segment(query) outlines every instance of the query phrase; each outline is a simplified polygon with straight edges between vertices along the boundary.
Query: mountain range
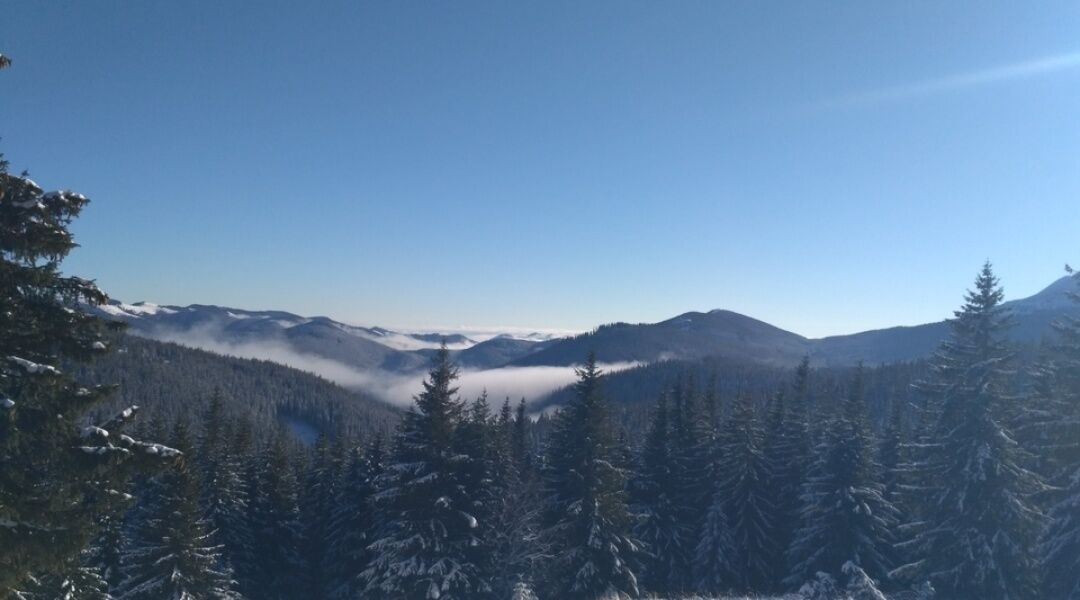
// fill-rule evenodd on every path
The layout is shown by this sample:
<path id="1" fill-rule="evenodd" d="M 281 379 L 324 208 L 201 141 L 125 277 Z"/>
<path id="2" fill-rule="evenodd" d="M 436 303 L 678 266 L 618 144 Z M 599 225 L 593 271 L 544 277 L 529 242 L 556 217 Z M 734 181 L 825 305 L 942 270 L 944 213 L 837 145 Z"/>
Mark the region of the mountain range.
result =
<path id="1" fill-rule="evenodd" d="M 145 303 L 125 304 L 118 302 L 95 308 L 102 316 L 127 322 L 133 335 L 174 342 L 226 354 L 274 359 L 273 350 L 339 364 L 363 372 L 403 375 L 422 373 L 432 352 L 444 341 L 462 369 L 486 370 L 504 367 L 563 367 L 580 363 L 589 352 L 594 352 L 601 363 L 648 363 L 664 360 L 691 360 L 713 357 L 778 366 L 793 365 L 807 355 L 816 366 L 846 366 L 860 361 L 875 364 L 918 359 L 930 355 L 948 333 L 948 321 L 812 339 L 732 311 L 688 312 L 658 323 L 612 323 L 574 337 L 558 338 L 537 334 L 522 336 L 502 335 L 480 340 L 457 334 L 402 332 L 379 327 L 359 327 L 324 317 L 304 317 L 284 311 L 255 311 L 208 305 L 170 306 Z M 1010 334 L 1018 342 L 1037 342 L 1051 331 L 1051 323 L 1065 313 L 1080 316 L 1080 305 L 1069 296 L 1078 289 L 1076 278 L 1065 276 L 1033 296 L 1005 303 L 1016 323 Z M 256 347 L 264 352 L 250 352 Z"/>
<path id="2" fill-rule="evenodd" d="M 690 312 L 655 324 L 634 324 L 618 323 L 602 326 L 589 333 L 567 339 L 514 360 L 516 365 L 565 365 L 577 363 L 590 350 L 603 362 L 624 361 L 652 362 L 657 359 L 693 359 L 720 357 L 781 366 L 793 365 L 807 355 L 815 366 L 846 366 L 858 363 L 876 364 L 912 360 L 929 356 L 948 335 L 948 321 L 867 331 L 853 334 L 811 339 L 731 311 L 715 310 L 706 313 Z M 1077 279 L 1066 275 L 1033 296 L 1004 303 L 1003 307 L 1013 315 L 1014 326 L 1008 333 L 1014 341 L 1025 343 L 1037 342 L 1052 331 L 1051 323 L 1065 314 L 1080 316 L 1080 305 L 1071 296 L 1080 290 Z"/>

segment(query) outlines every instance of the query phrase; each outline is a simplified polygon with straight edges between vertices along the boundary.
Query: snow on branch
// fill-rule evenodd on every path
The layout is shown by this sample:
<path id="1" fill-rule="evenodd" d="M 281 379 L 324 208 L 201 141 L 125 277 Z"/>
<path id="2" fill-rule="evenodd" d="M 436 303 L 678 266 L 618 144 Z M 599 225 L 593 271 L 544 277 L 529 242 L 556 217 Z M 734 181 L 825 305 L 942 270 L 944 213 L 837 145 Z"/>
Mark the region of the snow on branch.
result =
<path id="1" fill-rule="evenodd" d="M 54 375 L 59 375 L 60 371 L 52 366 L 39 364 L 31 361 L 14 356 L 9 356 L 8 359 L 28 372 L 32 374 L 48 373 Z"/>

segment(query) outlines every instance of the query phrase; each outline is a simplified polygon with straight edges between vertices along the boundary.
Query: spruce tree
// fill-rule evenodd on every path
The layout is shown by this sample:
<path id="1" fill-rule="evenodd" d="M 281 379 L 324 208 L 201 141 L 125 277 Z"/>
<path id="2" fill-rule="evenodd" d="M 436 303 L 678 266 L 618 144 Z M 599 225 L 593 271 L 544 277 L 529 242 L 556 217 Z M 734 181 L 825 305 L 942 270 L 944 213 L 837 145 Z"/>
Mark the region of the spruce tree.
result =
<path id="1" fill-rule="evenodd" d="M 799 523 L 801 506 L 799 499 L 801 488 L 809 470 L 811 454 L 811 443 L 806 421 L 805 406 L 798 399 L 800 394 L 789 394 L 781 389 L 771 402 L 766 415 L 763 448 L 764 459 L 769 466 L 768 494 L 775 504 L 773 529 L 776 542 L 772 547 L 775 554 L 768 561 L 775 566 L 770 578 L 779 582 L 785 575 L 785 553 L 790 546 Z"/>
<path id="2" fill-rule="evenodd" d="M 1050 511 L 1039 549 L 1044 580 L 1043 595 L 1064 600 L 1080 600 L 1080 319 L 1066 315 L 1054 324 L 1060 336 L 1053 349 L 1052 357 L 1043 367 L 1044 396 L 1048 401 L 1048 418 L 1043 420 L 1039 438 L 1045 441 L 1042 448 L 1049 460 L 1052 480 L 1063 489 Z M 1080 303 L 1080 295 L 1074 291 L 1072 298 Z M 1080 274 L 1073 274 L 1075 278 L 1080 285 Z"/>
<path id="3" fill-rule="evenodd" d="M 531 476 L 533 468 L 532 452 L 529 439 L 529 419 L 527 415 L 525 398 L 522 398 L 517 407 L 511 437 L 511 450 L 514 462 L 518 465 L 518 470 L 523 476 Z"/>
<path id="4" fill-rule="evenodd" d="M 987 262 L 951 323 L 951 334 L 932 361 L 931 377 L 918 384 L 937 420 L 924 450 L 915 459 L 915 477 L 927 496 L 915 536 L 906 544 L 913 561 L 896 571 L 896 575 L 918 581 L 928 578 L 943 597 L 960 599 L 1021 600 L 1037 597 L 1037 568 L 1034 558 L 1034 541 L 1043 517 L 1030 502 L 1030 496 L 1041 489 L 1039 478 L 1024 466 L 1021 451 L 1003 420 L 1013 409 L 1008 391 L 1012 353 L 1004 338 L 1010 322 L 1001 305 L 1003 294 Z"/>
<path id="5" fill-rule="evenodd" d="M 101 528 L 98 537 L 86 551 L 88 564 L 97 570 L 109 589 L 115 589 L 122 580 L 123 574 L 122 569 L 123 551 L 128 543 L 127 534 L 125 530 L 124 513 L 131 503 L 126 501 L 120 503 L 114 510 L 104 516 L 100 524 Z M 130 500 L 131 496 L 125 495 L 125 500 Z"/>
<path id="6" fill-rule="evenodd" d="M 0 597 L 13 593 L 32 578 L 47 578 L 77 561 L 81 551 L 96 536 L 96 521 L 107 512 L 132 472 L 146 462 L 158 462 L 163 455 L 174 456 L 173 450 L 121 435 L 120 427 L 136 413 L 134 406 L 103 422 L 91 423 L 87 412 L 111 393 L 111 386 L 84 387 L 59 369 L 65 361 L 86 361 L 109 349 L 108 324 L 82 310 L 85 305 L 103 305 L 109 298 L 90 280 L 60 274 L 59 265 L 76 245 L 68 228 L 89 201 L 83 195 L 68 191 L 46 193 L 24 173 L 18 176 L 8 173 L 8 164 L 0 154 Z"/>
<path id="7" fill-rule="evenodd" d="M 330 443 L 325 434 L 319 434 L 313 447 L 299 496 L 300 521 L 303 532 L 302 554 L 304 587 L 306 596 L 312 600 L 328 598 L 334 587 L 330 565 L 332 557 L 328 553 L 327 542 L 330 538 L 337 483 L 338 467 L 331 451 Z"/>
<path id="8" fill-rule="evenodd" d="M 630 497 L 637 521 L 634 531 L 636 538 L 642 542 L 645 556 L 641 583 L 643 587 L 653 593 L 664 595 L 680 589 L 682 581 L 680 576 L 689 564 L 690 555 L 688 551 L 690 532 L 685 521 L 686 513 L 680 506 L 681 499 L 673 496 L 677 488 L 674 478 L 672 451 L 672 432 L 668 419 L 667 397 L 663 394 L 658 402 L 644 443 L 635 477 L 631 480 Z"/>
<path id="9" fill-rule="evenodd" d="M 214 390 L 202 420 L 203 424 L 198 456 L 201 465 L 200 502 L 201 509 L 216 534 L 215 539 L 222 545 L 221 554 L 222 562 L 219 566 L 224 570 L 236 571 L 244 560 L 242 555 L 251 549 L 251 535 L 246 518 L 248 505 L 242 471 L 248 443 L 246 432 L 234 431 L 238 427 L 247 427 L 226 417 L 224 413 L 224 401 L 220 390 Z M 241 439 L 240 446 L 236 446 L 236 437 Z"/>
<path id="10" fill-rule="evenodd" d="M 19 600 L 112 600 L 113 596 L 109 594 L 109 586 L 97 567 L 88 566 L 84 559 L 72 561 L 44 576 L 33 578 L 17 596 Z"/>
<path id="11" fill-rule="evenodd" d="M 177 421 L 170 442 L 186 456 L 159 477 L 158 498 L 143 520 L 137 523 L 132 544 L 123 552 L 123 578 L 116 595 L 121 600 L 215 600 L 234 599 L 240 597 L 232 590 L 233 582 L 228 573 L 220 570 L 219 546 L 214 545 L 208 522 L 201 517 L 198 504 L 198 480 L 189 463 L 194 456 L 192 440 L 185 422 Z"/>
<path id="12" fill-rule="evenodd" d="M 496 454 L 498 447 L 498 434 L 495 423 L 491 418 L 486 389 L 468 408 L 455 431 L 453 444 L 459 456 L 464 458 L 458 466 L 456 475 L 464 495 L 469 501 L 466 511 L 478 523 L 470 532 L 474 540 L 465 552 L 466 561 L 477 569 L 477 577 L 490 588 L 495 569 L 493 547 L 495 534 L 497 505 L 507 492 L 502 486 Z"/>
<path id="13" fill-rule="evenodd" d="M 505 402 L 498 421 L 501 432 L 497 438 L 500 442 L 496 451 L 497 470 L 493 483 L 493 526 L 490 531 L 494 568 L 492 587 L 497 598 L 511 597 L 523 586 L 528 587 L 534 580 L 536 565 L 544 558 L 546 546 L 538 531 L 541 505 L 539 498 L 539 483 L 533 471 L 526 444 L 528 420 L 523 399 L 517 408 L 515 416 L 511 416 L 509 401 Z"/>
<path id="14" fill-rule="evenodd" d="M 704 594 L 715 594 L 730 591 L 737 581 L 736 568 L 736 550 L 727 518 L 726 491 L 718 488 L 714 493 L 694 554 L 693 563 L 694 589 Z"/>
<path id="15" fill-rule="evenodd" d="M 744 395 L 737 401 L 721 435 L 721 459 L 714 501 L 719 501 L 725 514 L 732 547 L 726 554 L 732 567 L 731 589 L 741 593 L 765 591 L 775 586 L 772 561 L 777 551 L 776 520 L 776 501 L 770 496 L 769 483 L 773 473 L 762 451 L 762 431 L 755 417 L 752 401 Z"/>
<path id="16" fill-rule="evenodd" d="M 889 416 L 879 442 L 877 456 L 884 496 L 897 510 L 902 520 L 907 516 L 906 468 L 908 464 L 907 449 L 905 438 L 904 415 L 902 402 L 894 399 L 889 411 Z"/>
<path id="17" fill-rule="evenodd" d="M 254 463 L 254 484 L 250 495 L 249 518 L 253 542 L 251 579 L 242 590 L 248 597 L 270 600 L 294 598 L 301 594 L 303 581 L 301 549 L 302 537 L 298 506 L 296 475 L 292 467 L 286 431 L 279 427 L 270 442 L 262 451 Z"/>
<path id="18" fill-rule="evenodd" d="M 1065 491 L 1063 498 L 1053 506 L 1049 514 L 1048 524 L 1039 547 L 1040 566 L 1045 577 L 1042 598 L 1058 598 L 1062 600 L 1080 600 L 1080 467 L 1078 467 Z"/>
<path id="19" fill-rule="evenodd" d="M 364 569 L 371 558 L 368 548 L 372 541 L 375 525 L 372 502 L 372 498 L 376 490 L 374 481 L 383 474 L 384 460 L 381 437 L 376 437 L 365 449 L 357 445 L 350 453 L 337 490 L 337 495 L 331 518 L 329 539 L 330 569 L 332 584 L 330 596 L 335 599 L 346 600 L 359 596 L 358 576 Z"/>
<path id="20" fill-rule="evenodd" d="M 458 373 L 444 345 L 434 356 L 432 367 L 414 404 L 403 417 L 385 473 L 379 480 L 375 497 L 380 523 L 377 539 L 368 547 L 374 557 L 362 576 L 365 582 L 364 598 L 440 598 L 445 600 L 480 597 L 490 591 L 490 584 L 482 578 L 481 567 L 469 561 L 472 548 L 481 542 L 475 535 L 479 522 L 472 513 L 472 500 L 463 492 L 462 475 L 470 460 L 455 448 L 455 431 L 462 418 L 463 407 L 454 384 Z"/>
<path id="21" fill-rule="evenodd" d="M 690 589 L 692 581 L 691 566 L 692 558 L 713 492 L 713 460 L 712 433 L 706 412 L 701 408 L 693 377 L 689 377 L 684 385 L 677 386 L 670 418 L 670 453 L 671 485 L 668 489 L 669 498 L 674 502 L 678 527 L 671 534 L 673 556 L 670 563 L 671 571 L 668 577 L 673 591 L 679 592 Z"/>
<path id="22" fill-rule="evenodd" d="M 217 530 L 217 539 L 222 546 L 222 555 L 226 563 L 232 568 L 234 577 L 238 581 L 237 589 L 243 592 L 253 588 L 253 582 L 257 575 L 253 523 L 252 499 L 257 491 L 259 456 L 253 452 L 252 425 L 247 418 L 235 418 L 230 420 L 227 442 L 227 456 L 223 463 L 222 477 L 217 480 L 221 488 L 206 507 L 207 517 Z"/>
<path id="23" fill-rule="evenodd" d="M 544 533 L 551 541 L 553 558 L 547 566 L 545 581 L 548 592 L 545 596 L 572 599 L 592 599 L 636 596 L 639 592 L 635 567 L 638 545 L 629 535 L 630 521 L 624 492 L 625 474 L 618 466 L 617 445 L 595 355 L 590 355 L 583 367 L 578 370 L 573 399 L 556 414 L 547 449 L 547 460 L 543 470 L 545 502 Z"/>
<path id="24" fill-rule="evenodd" d="M 807 433 L 812 437 L 815 432 L 819 415 L 815 405 L 811 389 L 811 376 L 810 361 L 808 356 L 804 356 L 796 368 L 792 385 L 792 407 L 797 416 L 802 416 Z"/>
<path id="25" fill-rule="evenodd" d="M 1043 352 L 1031 369 L 1032 388 L 1023 402 L 1015 403 L 1011 423 L 1018 440 L 1033 456 L 1038 471 L 1054 486 L 1062 489 L 1068 486 L 1074 471 L 1080 463 L 1080 318 L 1070 314 L 1062 314 L 1051 323 L 1055 334 L 1042 348 Z M 1080 273 L 1073 273 L 1072 277 L 1077 286 L 1069 295 L 1080 306 Z M 1051 492 L 1051 499 L 1059 499 Z"/>
<path id="26" fill-rule="evenodd" d="M 791 569 L 786 582 L 793 588 L 812 580 L 820 571 L 837 578 L 847 562 L 878 582 L 885 581 L 892 566 L 892 530 L 896 524 L 896 510 L 885 497 L 874 455 L 876 448 L 864 420 L 862 366 L 855 373 L 848 396 L 842 404 L 840 413 L 829 420 L 817 451 L 817 458 L 802 489 L 801 522 L 788 553 Z"/>

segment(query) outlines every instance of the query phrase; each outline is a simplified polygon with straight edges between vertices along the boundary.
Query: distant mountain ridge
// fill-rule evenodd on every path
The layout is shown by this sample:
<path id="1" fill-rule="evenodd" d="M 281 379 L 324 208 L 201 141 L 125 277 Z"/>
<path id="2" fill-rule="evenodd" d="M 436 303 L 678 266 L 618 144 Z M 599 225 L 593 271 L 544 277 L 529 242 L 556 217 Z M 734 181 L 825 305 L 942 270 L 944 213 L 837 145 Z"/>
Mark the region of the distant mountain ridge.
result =
<path id="1" fill-rule="evenodd" d="M 648 362 L 666 358 L 685 360 L 720 357 L 780 366 L 792 366 L 807 355 L 816 366 L 849 366 L 861 361 L 871 364 L 913 360 L 930 356 L 948 335 L 948 320 L 913 326 L 891 328 L 813 339 L 802 336 L 737 313 L 723 310 L 714 310 L 707 313 L 690 312 L 659 323 L 634 325 L 623 323 L 601 326 L 592 332 L 567 339 L 515 361 L 516 365 L 567 365 L 577 363 L 586 352 L 593 351 L 601 362 L 629 360 Z M 1077 278 L 1066 275 L 1031 297 L 1004 302 L 1003 307 L 1013 315 L 1014 325 L 1009 335 L 1017 342 L 1036 342 L 1052 332 L 1052 322 L 1067 314 L 1080 317 L 1080 306 L 1070 295 L 1080 291 Z"/>
<path id="2" fill-rule="evenodd" d="M 399 374 L 416 374 L 426 367 L 431 354 L 444 340 L 462 369 L 484 370 L 505 367 L 567 366 L 580 363 L 589 352 L 595 352 L 600 363 L 649 363 L 667 359 L 692 360 L 717 357 L 777 366 L 793 365 L 806 355 L 818 366 L 845 366 L 861 361 L 871 364 L 913 360 L 929 356 L 948 334 L 948 321 L 812 339 L 732 311 L 689 312 L 658 323 L 603 325 L 591 332 L 567 338 L 527 339 L 506 335 L 478 341 L 461 334 L 409 333 L 378 327 L 356 327 L 325 317 L 305 317 L 282 311 L 253 311 L 209 305 L 169 306 L 115 303 L 95 309 L 103 316 L 127 322 L 133 334 L 228 353 L 251 346 L 268 347 L 342 364 L 357 371 Z M 1031 297 L 1004 303 L 1014 317 L 1013 339 L 1033 343 L 1051 332 L 1051 323 L 1065 314 L 1080 315 L 1080 306 L 1069 297 L 1078 290 L 1077 279 L 1067 275 Z"/>
<path id="3" fill-rule="evenodd" d="M 478 369 L 499 367 L 549 345 L 552 341 L 535 334 L 528 340 L 504 334 L 480 342 L 461 334 L 429 332 L 413 333 L 396 331 L 380 327 L 363 327 L 345 324 L 323 316 L 306 317 L 283 311 L 255 311 L 212 305 L 171 306 L 140 302 L 132 304 L 114 303 L 90 309 L 103 317 L 127 322 L 130 333 L 143 337 L 201 348 L 228 354 L 245 355 L 244 348 L 252 345 L 277 346 L 299 354 L 337 362 L 362 371 L 409 373 L 421 371 L 428 366 L 430 354 L 444 342 L 462 366 Z"/>

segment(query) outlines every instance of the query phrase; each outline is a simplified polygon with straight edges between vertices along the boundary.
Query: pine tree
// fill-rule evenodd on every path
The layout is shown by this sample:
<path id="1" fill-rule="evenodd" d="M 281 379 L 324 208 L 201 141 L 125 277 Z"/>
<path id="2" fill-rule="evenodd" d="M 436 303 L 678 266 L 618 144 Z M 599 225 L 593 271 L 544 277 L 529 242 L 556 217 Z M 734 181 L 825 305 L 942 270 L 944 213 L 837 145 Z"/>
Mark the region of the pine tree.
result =
<path id="1" fill-rule="evenodd" d="M 891 552 L 893 541 L 891 532 L 897 521 L 896 509 L 886 500 L 874 458 L 875 446 L 864 419 L 862 366 L 855 373 L 848 396 L 842 404 L 842 411 L 829 422 L 817 451 L 818 457 L 802 489 L 801 522 L 788 553 L 791 570 L 786 581 L 792 588 L 811 580 L 821 571 L 835 577 L 841 574 L 846 562 L 879 582 L 886 580 L 892 564 Z"/>
<path id="2" fill-rule="evenodd" d="M 1042 420 L 1041 432 L 1046 442 L 1042 449 L 1051 462 L 1051 480 L 1063 485 L 1064 490 L 1051 509 L 1039 548 L 1044 578 L 1043 596 L 1071 600 L 1080 600 L 1080 319 L 1064 315 L 1055 325 L 1060 337 L 1052 357 L 1044 367 L 1045 397 L 1048 401 L 1048 418 Z M 1080 295 L 1074 293 L 1072 297 L 1080 303 Z M 1074 274 L 1075 278 L 1080 285 L 1080 274 Z"/>
<path id="3" fill-rule="evenodd" d="M 496 457 L 499 435 L 492 419 L 486 390 L 469 407 L 455 431 L 453 444 L 459 456 L 464 458 L 458 466 L 456 474 L 464 495 L 470 501 L 465 511 L 476 520 L 477 526 L 470 532 L 474 540 L 465 551 L 466 561 L 477 569 L 477 578 L 490 588 L 495 569 L 493 543 L 495 535 L 497 505 L 507 492 L 501 485 Z"/>
<path id="4" fill-rule="evenodd" d="M 19 600 L 113 600 L 109 593 L 109 587 L 98 568 L 86 565 L 84 560 L 75 560 L 64 565 L 48 575 L 32 579 L 18 595 Z"/>
<path id="5" fill-rule="evenodd" d="M 305 596 L 312 599 L 327 599 L 334 588 L 330 565 L 331 558 L 327 551 L 327 541 L 330 537 L 337 485 L 338 467 L 325 434 L 320 434 L 313 447 L 299 500 L 300 520 L 304 534 L 302 554 Z"/>
<path id="6" fill-rule="evenodd" d="M 523 476 L 531 476 L 533 468 L 532 451 L 529 442 L 529 420 L 526 411 L 526 403 L 523 397 L 517 407 L 511 439 L 511 448 L 513 459 Z"/>
<path id="7" fill-rule="evenodd" d="M 1042 571 L 1045 575 L 1043 598 L 1059 598 L 1063 600 L 1080 600 L 1080 467 L 1078 467 L 1064 496 L 1050 511 L 1048 525 L 1039 548 Z"/>
<path id="8" fill-rule="evenodd" d="M 712 499 L 695 551 L 693 562 L 694 586 L 696 590 L 704 594 L 715 594 L 729 591 L 737 580 L 735 546 L 727 519 L 725 490 L 717 489 Z"/>
<path id="9" fill-rule="evenodd" d="M 123 579 L 122 567 L 123 551 L 128 542 L 124 526 L 124 511 L 131 502 L 123 502 L 118 504 L 117 508 L 104 516 L 98 538 L 86 551 L 88 565 L 96 569 L 106 584 L 106 589 L 115 589 Z M 131 497 L 125 495 L 127 500 Z"/>
<path id="10" fill-rule="evenodd" d="M 1044 352 L 1032 369 L 1033 390 L 1023 403 L 1019 403 L 1011 423 L 1018 439 L 1033 455 L 1040 473 L 1044 474 L 1048 482 L 1060 488 L 1067 487 L 1075 470 L 1080 464 L 1080 318 L 1064 313 L 1051 323 L 1056 337 L 1045 345 Z M 1073 273 L 1072 277 L 1077 286 L 1069 295 L 1080 307 L 1080 273 Z"/>
<path id="11" fill-rule="evenodd" d="M 847 561 L 842 567 L 841 571 L 848 579 L 848 583 L 846 587 L 847 597 L 851 600 L 887 600 L 886 596 L 879 590 L 876 582 L 857 564 L 852 561 Z"/>
<path id="12" fill-rule="evenodd" d="M 690 533 L 684 520 L 686 516 L 679 503 L 681 499 L 672 497 L 677 487 L 674 479 L 672 451 L 672 431 L 668 421 L 667 396 L 660 396 L 641 454 L 636 476 L 631 481 L 631 499 L 638 521 L 634 529 L 635 537 L 642 542 L 646 556 L 641 585 L 652 593 L 666 595 L 681 588 L 680 574 L 687 568 L 689 561 L 688 546 Z"/>
<path id="13" fill-rule="evenodd" d="M 889 412 L 889 417 L 881 436 L 877 453 L 877 460 L 879 465 L 884 497 L 889 502 L 897 509 L 899 515 L 903 518 L 907 516 L 905 488 L 906 479 L 907 451 L 905 440 L 904 415 L 901 402 L 894 401 Z"/>
<path id="14" fill-rule="evenodd" d="M 242 590 L 248 596 L 267 600 L 296 598 L 301 594 L 303 562 L 300 553 L 302 539 L 297 498 L 297 486 L 295 474 L 292 467 L 286 432 L 279 428 L 254 463 L 254 483 L 250 495 L 249 518 L 253 542 L 251 579 Z"/>
<path id="15" fill-rule="evenodd" d="M 471 513 L 473 501 L 464 494 L 461 475 L 469 460 L 454 448 L 455 431 L 462 418 L 463 408 L 454 385 L 458 373 L 444 345 L 436 354 L 422 393 L 414 398 L 414 405 L 403 417 L 386 471 L 379 481 L 375 501 L 380 519 L 378 538 L 368 547 L 374 558 L 362 575 L 365 582 L 365 597 L 454 599 L 478 597 L 489 592 L 489 583 L 483 580 L 480 567 L 469 561 L 471 549 L 481 541 L 476 538 L 477 520 Z"/>
<path id="16" fill-rule="evenodd" d="M 687 378 L 685 385 L 677 386 L 674 398 L 674 405 L 670 417 L 670 456 L 671 484 L 668 490 L 668 497 L 673 501 L 678 528 L 671 532 L 671 552 L 669 581 L 672 590 L 678 592 L 690 589 L 692 582 L 691 562 L 700 532 L 704 523 L 713 492 L 713 436 L 706 412 L 700 408 L 693 378 Z"/>
<path id="17" fill-rule="evenodd" d="M 1008 366 L 1013 354 L 1003 338 L 1009 322 L 1001 306 L 1003 294 L 987 262 L 951 324 L 951 334 L 933 360 L 931 377 L 918 385 L 937 420 L 925 451 L 916 457 L 916 478 L 928 495 L 915 537 L 905 545 L 915 560 L 894 573 L 915 582 L 927 578 L 945 598 L 1019 599 L 1036 598 L 1037 569 L 1033 559 L 1034 539 L 1043 519 L 1028 499 L 1041 488 L 1039 478 L 1022 465 L 1022 453 L 1002 419 L 1012 411 L 1006 385 L 1012 372 Z"/>
<path id="18" fill-rule="evenodd" d="M 46 596 L 50 598 L 67 598 L 74 600 L 81 598 L 111 598 L 108 592 L 118 587 L 123 577 L 122 567 L 123 553 L 129 542 L 125 522 L 125 516 L 130 510 L 133 504 L 134 497 L 126 493 L 117 495 L 109 511 L 100 518 L 98 535 L 82 552 L 78 562 L 73 562 L 69 565 L 67 573 L 59 576 L 51 576 L 44 579 L 62 583 L 66 581 L 71 583 L 69 590 L 53 589 Z M 165 439 L 163 435 L 156 439 Z"/>
<path id="19" fill-rule="evenodd" d="M 617 445 L 602 387 L 601 373 L 596 364 L 595 356 L 590 355 L 584 366 L 577 370 L 578 378 L 573 399 L 555 415 L 543 473 L 545 499 L 544 533 L 551 541 L 553 558 L 550 562 L 545 582 L 550 591 L 545 596 L 572 599 L 586 599 L 636 596 L 639 590 L 634 569 L 638 545 L 629 535 L 630 520 L 624 495 L 625 474 L 617 465 Z"/>
<path id="20" fill-rule="evenodd" d="M 546 545 L 538 530 L 541 505 L 539 501 L 539 482 L 535 476 L 526 443 L 528 422 L 523 399 L 512 417 L 508 399 L 504 404 L 498 420 L 499 433 L 496 454 L 496 474 L 493 484 L 494 491 L 493 526 L 490 531 L 494 568 L 492 587 L 496 598 L 512 597 L 524 586 L 527 590 L 533 580 L 537 564 L 546 553 Z"/>
<path id="21" fill-rule="evenodd" d="M 216 495 L 218 501 L 207 506 L 207 517 L 217 530 L 217 540 L 222 544 L 222 555 L 228 565 L 232 567 L 234 578 L 238 581 L 237 589 L 244 593 L 255 587 L 254 582 L 258 575 L 253 527 L 252 499 L 257 496 L 258 482 L 259 456 L 253 452 L 252 425 L 249 420 L 242 418 L 230 419 L 227 443 L 227 458 L 223 461 L 224 469 L 218 483 L 222 488 Z"/>
<path id="22" fill-rule="evenodd" d="M 816 408 L 811 390 L 810 380 L 811 374 L 809 357 L 804 355 L 795 371 L 792 386 L 792 407 L 797 416 L 801 416 L 808 436 L 813 437 L 818 420 L 819 412 Z"/>
<path id="23" fill-rule="evenodd" d="M 208 524 L 199 513 L 197 479 L 188 462 L 194 456 L 193 445 L 186 424 L 179 420 L 174 427 L 171 443 L 187 457 L 159 476 L 159 497 L 143 521 L 137 523 L 133 543 L 124 551 L 123 566 L 124 579 L 117 592 L 119 600 L 218 600 L 239 598 L 232 588 L 233 583 L 228 573 L 220 570 L 219 546 L 214 545 Z"/>
<path id="24" fill-rule="evenodd" d="M 732 547 L 726 554 L 732 567 L 731 588 L 739 593 L 765 591 L 774 586 L 772 560 L 777 551 L 775 500 L 769 496 L 769 485 L 772 475 L 771 468 L 762 452 L 762 432 L 754 414 L 754 409 L 749 397 L 743 396 L 737 402 L 721 436 L 721 459 L 714 501 L 719 501 L 725 514 Z"/>
<path id="25" fill-rule="evenodd" d="M 201 466 L 201 510 L 216 533 L 215 538 L 221 545 L 221 569 L 237 572 L 246 567 L 245 554 L 252 550 L 251 532 L 247 520 L 248 504 L 242 470 L 249 441 L 247 426 L 225 418 L 223 396 L 216 390 L 203 417 L 203 433 L 200 443 L 199 454 Z"/>
<path id="26" fill-rule="evenodd" d="M 67 228 L 89 201 L 82 195 L 67 191 L 46 193 L 24 173 L 19 176 L 8 174 L 8 164 L 0 154 L 0 596 L 11 593 L 35 576 L 40 580 L 77 561 L 81 551 L 95 536 L 97 518 L 106 513 L 132 472 L 146 462 L 159 463 L 162 456 L 176 454 L 163 446 L 138 442 L 118 429 L 135 414 L 135 406 L 104 422 L 90 423 L 86 412 L 110 394 L 111 386 L 83 387 L 57 368 L 63 361 L 86 361 L 108 349 L 107 324 L 81 310 L 84 305 L 103 305 L 109 298 L 89 280 L 60 274 L 60 262 L 76 245 Z"/>
<path id="27" fill-rule="evenodd" d="M 376 437 L 365 450 L 358 446 L 351 452 L 337 489 L 337 495 L 330 525 L 330 543 L 329 554 L 333 559 L 329 567 L 332 580 L 331 598 L 345 600 L 358 596 L 360 591 L 357 578 L 372 558 L 367 548 L 371 543 L 375 525 L 372 503 L 376 479 L 383 474 L 384 460 L 381 437 Z"/>
<path id="28" fill-rule="evenodd" d="M 768 484 L 768 495 L 775 503 L 775 520 L 773 528 L 776 542 L 772 547 L 775 554 L 767 560 L 775 566 L 769 579 L 780 581 L 785 575 L 785 553 L 790 546 L 799 523 L 801 506 L 799 500 L 800 490 L 810 468 L 811 444 L 807 424 L 803 395 L 797 392 L 789 395 L 782 389 L 771 402 L 766 416 L 763 449 L 764 458 L 770 469 Z M 795 381 L 805 381 L 805 373 Z"/>

